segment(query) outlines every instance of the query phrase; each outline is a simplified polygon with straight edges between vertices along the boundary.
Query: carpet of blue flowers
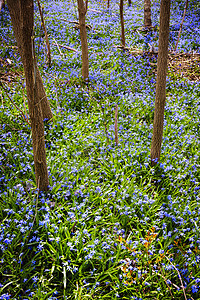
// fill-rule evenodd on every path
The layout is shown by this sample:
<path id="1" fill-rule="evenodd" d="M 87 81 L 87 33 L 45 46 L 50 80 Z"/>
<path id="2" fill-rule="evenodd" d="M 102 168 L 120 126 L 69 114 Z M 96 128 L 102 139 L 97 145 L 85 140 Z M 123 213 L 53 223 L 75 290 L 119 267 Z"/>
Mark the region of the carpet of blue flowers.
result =
<path id="1" fill-rule="evenodd" d="M 158 48 L 159 1 L 152 1 L 152 17 L 154 29 L 151 33 L 143 31 L 143 1 L 133 0 L 130 8 L 126 2 L 124 10 L 126 45 L 131 51 L 123 51 L 117 47 L 120 43 L 119 8 L 117 1 L 111 1 L 109 10 L 105 1 L 89 1 L 89 9 L 87 13 L 88 35 L 90 76 L 87 84 L 81 79 L 81 52 L 79 30 L 74 26 L 77 19 L 76 0 L 54 1 L 44 1 L 44 15 L 51 45 L 52 67 L 47 68 L 45 44 L 38 8 L 35 6 L 35 39 L 38 62 L 54 116 L 53 120 L 45 125 L 46 152 L 50 181 L 49 193 L 39 193 L 35 185 L 30 126 L 24 121 L 21 111 L 26 115 L 27 105 L 24 100 L 26 96 L 22 65 L 14 41 L 9 13 L 6 7 L 0 14 L 1 30 L 0 68 L 4 87 L 1 91 L 0 124 L 0 299 L 69 299 L 73 300 L 100 299 L 134 299 L 140 300 L 155 299 L 200 300 L 200 174 L 199 169 L 200 81 L 185 77 L 169 68 L 167 80 L 167 94 L 161 159 L 156 167 L 150 167 L 150 151 L 153 123 L 157 55 L 134 55 L 135 50 L 147 50 L 148 43 Z M 198 1 L 190 0 L 177 52 L 200 53 L 200 6 Z M 184 1 L 172 1 L 169 49 L 174 49 L 184 8 Z M 118 123 L 119 145 L 115 146 L 114 115 L 118 103 Z M 68 50 L 62 46 L 70 47 L 77 51 Z M 198 63 L 195 70 L 200 70 Z"/>

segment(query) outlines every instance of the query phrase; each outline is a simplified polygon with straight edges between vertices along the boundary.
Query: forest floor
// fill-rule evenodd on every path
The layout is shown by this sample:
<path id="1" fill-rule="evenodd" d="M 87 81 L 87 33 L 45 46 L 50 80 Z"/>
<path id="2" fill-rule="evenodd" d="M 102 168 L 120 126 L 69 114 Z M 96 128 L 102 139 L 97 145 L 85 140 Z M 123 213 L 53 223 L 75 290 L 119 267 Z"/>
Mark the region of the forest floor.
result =
<path id="1" fill-rule="evenodd" d="M 0 42 L 3 46 L 0 50 L 0 206 L 0 299 L 55 299 L 84 300 L 88 299 L 183 300 L 200 300 L 200 174 L 199 170 L 200 118 L 200 4 L 190 0 L 176 54 L 174 50 L 185 4 L 172 0 L 170 27 L 169 60 L 163 141 L 160 162 L 151 168 L 150 155 L 154 110 L 157 54 L 149 51 L 151 45 L 158 50 L 159 1 L 154 1 L 152 8 L 153 31 L 143 31 L 143 7 L 140 1 L 132 0 L 132 5 L 124 7 L 125 33 L 127 50 L 120 49 L 119 7 L 116 1 L 112 0 L 108 10 L 104 1 L 94 1 L 90 3 L 87 15 L 89 51 L 89 79 L 86 84 L 81 77 L 81 51 L 79 31 L 74 25 L 77 20 L 77 7 L 74 1 L 49 1 L 43 1 L 45 19 L 51 47 L 52 67 L 47 66 L 46 46 L 38 8 L 35 6 L 35 40 L 38 63 L 54 116 L 53 120 L 45 123 L 46 152 L 50 184 L 49 193 L 39 193 L 35 183 L 30 125 L 26 122 L 28 110 L 22 64 L 15 43 L 7 6 L 0 14 Z M 118 104 L 118 131 L 119 145 L 115 141 L 115 112 Z"/>

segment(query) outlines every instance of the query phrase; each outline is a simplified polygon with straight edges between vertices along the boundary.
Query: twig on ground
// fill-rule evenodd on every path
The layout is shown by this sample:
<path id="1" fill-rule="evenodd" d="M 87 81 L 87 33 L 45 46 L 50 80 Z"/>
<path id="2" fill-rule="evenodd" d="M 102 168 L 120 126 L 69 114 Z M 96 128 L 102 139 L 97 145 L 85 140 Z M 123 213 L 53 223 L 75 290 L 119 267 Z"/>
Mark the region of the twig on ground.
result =
<path id="1" fill-rule="evenodd" d="M 174 298 L 171 291 L 169 284 L 167 283 L 167 279 L 162 275 L 158 273 L 157 274 L 159 275 L 163 278 L 169 290 L 170 294 L 172 298 L 173 300 Z M 162 269 L 161 272 L 162 274 Z M 176 285 L 176 287 L 177 287 L 177 286 Z"/>
<path id="2" fill-rule="evenodd" d="M 37 190 L 38 190 L 37 194 L 36 203 L 35 214 L 33 219 L 31 229 L 30 227 L 29 233 L 27 237 L 27 242 L 29 239 L 30 235 L 33 228 L 34 223 L 36 219 L 37 213 L 38 204 L 39 194 L 39 189 L 40 179 L 40 175 L 38 179 L 38 183 Z"/>
<path id="3" fill-rule="evenodd" d="M 22 110 L 16 105 L 9 95 L 7 91 L 3 85 L 3 84 L 0 80 L 0 84 L 5 92 L 7 96 L 12 103 L 16 108 L 17 110 L 21 112 L 22 117 L 29 126 L 30 124 Z"/>
<path id="4" fill-rule="evenodd" d="M 53 45 L 61 47 L 71 51 L 78 52 L 78 50 L 70 47 L 68 46 L 63 45 L 56 43 L 52 43 Z"/>
<path id="5" fill-rule="evenodd" d="M 62 18 L 60 19 L 66 22 L 68 22 L 74 24 L 76 25 L 74 26 L 77 30 L 79 27 L 79 22 L 77 21 L 69 21 L 66 19 Z M 91 30 L 92 28 L 92 26 L 88 24 L 86 24 L 86 28 Z"/>
<path id="6" fill-rule="evenodd" d="M 28 115 L 26 107 L 25 100 L 24 89 L 22 86 L 22 92 L 24 104 L 25 111 L 26 117 L 27 123 L 28 121 Z"/>
<path id="7" fill-rule="evenodd" d="M 115 141 L 117 147 L 118 145 L 118 124 L 117 120 L 118 116 L 118 106 L 116 103 L 115 112 L 115 128 L 114 126 L 115 130 Z"/>
<path id="8" fill-rule="evenodd" d="M 88 8 L 88 10 L 94 12 L 98 13 L 102 13 L 102 12 L 97 10 Z"/>
<path id="9" fill-rule="evenodd" d="M 123 45 L 113 45 L 113 47 L 118 48 L 124 50 L 128 50 L 129 52 L 130 48 L 126 47 L 121 46 Z"/>
<path id="10" fill-rule="evenodd" d="M 4 106 L 3 99 L 2 92 L 1 90 L 1 94 L 2 106 L 4 110 Z"/>
<path id="11" fill-rule="evenodd" d="M 181 288 L 182 288 L 185 300 L 187 300 L 186 293 L 185 295 L 185 290 L 181 276 L 179 271 L 176 267 L 170 260 L 169 258 L 165 256 L 166 258 L 169 262 L 174 268 L 176 270 L 178 274 L 178 276 L 180 280 L 181 284 Z"/>
<path id="12" fill-rule="evenodd" d="M 64 56 L 65 56 L 61 51 L 59 45 L 55 39 L 54 38 L 52 39 L 56 42 L 52 44 L 56 45 L 61 56 L 61 57 Z"/>

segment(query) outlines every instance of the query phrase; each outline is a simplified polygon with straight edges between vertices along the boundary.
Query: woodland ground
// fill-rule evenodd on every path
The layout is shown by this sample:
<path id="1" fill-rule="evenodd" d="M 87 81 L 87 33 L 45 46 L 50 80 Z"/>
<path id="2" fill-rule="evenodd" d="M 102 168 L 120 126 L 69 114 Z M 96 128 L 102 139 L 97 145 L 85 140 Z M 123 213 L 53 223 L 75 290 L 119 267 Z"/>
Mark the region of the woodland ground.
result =
<path id="1" fill-rule="evenodd" d="M 45 124 L 45 134 L 47 158 L 50 181 L 49 193 L 38 193 L 34 178 L 34 170 L 30 127 L 24 119 L 27 109 L 25 85 L 22 67 L 13 36 L 9 14 L 6 7 L 0 14 L 1 26 L 0 72 L 1 84 L 0 134 L 0 299 L 111 299 L 200 300 L 200 192 L 199 175 L 200 51 L 200 6 L 198 1 L 190 1 L 176 55 L 172 54 L 176 41 L 184 7 L 184 1 L 172 1 L 172 10 L 170 23 L 169 66 L 167 81 L 167 92 L 161 160 L 155 168 L 150 167 L 150 150 L 153 124 L 157 55 L 149 53 L 148 43 L 158 46 L 159 1 L 153 1 L 152 14 L 154 31 L 143 32 L 143 1 L 132 0 L 132 6 L 128 7 L 126 2 L 124 11 L 126 43 L 129 50 L 123 51 L 117 47 L 120 43 L 119 8 L 115 1 L 111 1 L 110 9 L 106 8 L 105 2 L 91 1 L 87 15 L 87 23 L 92 27 L 88 32 L 90 75 L 86 85 L 81 78 L 81 53 L 79 32 L 71 21 L 77 21 L 77 8 L 73 1 L 49 1 L 44 1 L 44 15 L 51 45 L 52 65 L 49 69 L 46 62 L 46 47 L 38 9 L 35 7 L 35 38 L 38 61 L 48 96 L 54 115 L 54 120 Z M 119 145 L 115 146 L 114 111 L 118 103 L 118 123 Z M 77 51 L 66 50 L 63 46 L 71 47 Z"/>

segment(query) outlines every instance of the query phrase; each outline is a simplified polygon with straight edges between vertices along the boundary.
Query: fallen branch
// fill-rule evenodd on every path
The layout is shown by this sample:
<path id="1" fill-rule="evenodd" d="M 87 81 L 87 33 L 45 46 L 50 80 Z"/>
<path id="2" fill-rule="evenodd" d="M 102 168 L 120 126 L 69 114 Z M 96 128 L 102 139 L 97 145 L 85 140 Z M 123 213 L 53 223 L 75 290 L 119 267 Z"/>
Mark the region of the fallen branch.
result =
<path id="1" fill-rule="evenodd" d="M 16 108 L 17 110 L 21 112 L 22 117 L 29 126 L 30 124 L 28 120 L 27 120 L 25 115 L 21 109 L 16 105 L 9 95 L 7 91 L 3 85 L 1 81 L 0 80 L 0 84 L 5 92 L 7 96 L 11 102 Z"/>
<path id="2" fill-rule="evenodd" d="M 57 43 L 56 45 L 56 43 L 52 43 L 53 45 L 58 46 L 71 51 L 77 52 L 79 51 L 75 49 L 68 46 L 62 45 Z"/>
<path id="3" fill-rule="evenodd" d="M 94 12 L 98 13 L 102 13 L 102 12 L 97 10 L 88 8 L 88 10 Z"/>
<path id="4" fill-rule="evenodd" d="M 130 51 L 130 48 L 122 46 L 123 45 L 113 45 L 113 47 L 118 48 L 124 50 Z"/>
<path id="5" fill-rule="evenodd" d="M 26 117 L 27 123 L 28 121 L 28 113 L 26 107 L 25 100 L 24 89 L 22 86 L 22 92 L 24 104 L 25 111 Z"/>
<path id="6" fill-rule="evenodd" d="M 2 106 L 4 110 L 4 106 L 3 99 L 2 92 L 1 90 L 1 94 Z"/>
<path id="7" fill-rule="evenodd" d="M 115 141 L 117 147 L 118 145 L 118 124 L 117 120 L 118 114 L 118 106 L 116 103 L 115 112 Z"/>
<path id="8" fill-rule="evenodd" d="M 30 227 L 29 233 L 27 237 L 27 242 L 28 242 L 30 235 L 34 225 L 34 223 L 36 219 L 38 209 L 38 205 L 39 193 L 39 189 L 40 179 L 40 175 L 38 179 L 37 194 L 36 203 L 35 210 L 35 214 L 33 219 L 31 229 Z"/>
<path id="9" fill-rule="evenodd" d="M 60 19 L 66 22 L 68 22 L 76 25 L 74 27 L 77 29 L 79 29 L 80 25 L 79 27 L 79 22 L 77 21 L 69 21 L 66 19 L 62 18 Z M 86 23 L 86 28 L 90 29 L 91 31 L 92 27 L 92 26 L 87 24 Z"/>
<path id="10" fill-rule="evenodd" d="M 61 56 L 61 57 L 65 55 L 61 52 L 59 45 L 55 39 L 54 38 L 52 39 L 56 42 L 52 44 L 56 45 Z"/>
<path id="11" fill-rule="evenodd" d="M 180 280 L 181 284 L 181 288 L 182 288 L 185 300 L 187 300 L 186 293 L 185 295 L 185 290 L 181 276 L 179 271 L 174 264 L 173 265 L 169 258 L 165 256 L 166 258 L 169 262 L 174 268 L 177 272 L 178 274 L 178 276 Z"/>
<path id="12" fill-rule="evenodd" d="M 77 21 L 70 21 L 68 22 L 74 24 L 79 25 L 79 22 Z M 62 19 L 62 20 L 67 21 L 66 19 Z"/>

